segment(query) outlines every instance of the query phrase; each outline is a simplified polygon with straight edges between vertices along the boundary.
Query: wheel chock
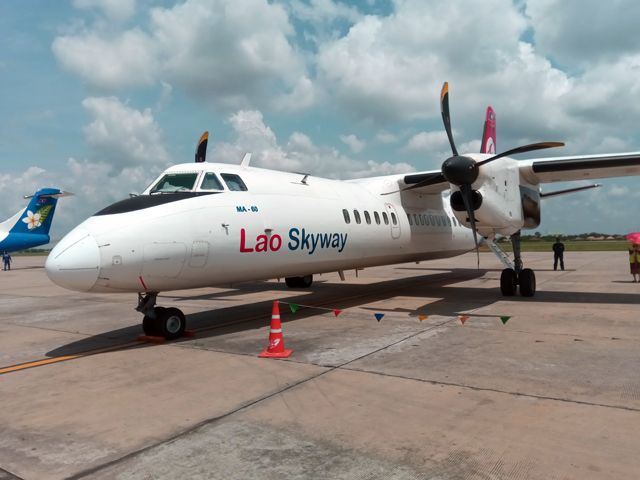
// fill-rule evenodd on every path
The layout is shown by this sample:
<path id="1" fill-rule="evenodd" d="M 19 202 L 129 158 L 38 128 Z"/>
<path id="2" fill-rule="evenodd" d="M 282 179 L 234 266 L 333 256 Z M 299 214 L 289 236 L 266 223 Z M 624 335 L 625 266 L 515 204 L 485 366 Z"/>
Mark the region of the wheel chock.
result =
<path id="1" fill-rule="evenodd" d="M 166 339 L 164 337 L 158 336 L 141 335 L 137 337 L 137 341 L 149 343 L 160 344 L 166 343 Z"/>

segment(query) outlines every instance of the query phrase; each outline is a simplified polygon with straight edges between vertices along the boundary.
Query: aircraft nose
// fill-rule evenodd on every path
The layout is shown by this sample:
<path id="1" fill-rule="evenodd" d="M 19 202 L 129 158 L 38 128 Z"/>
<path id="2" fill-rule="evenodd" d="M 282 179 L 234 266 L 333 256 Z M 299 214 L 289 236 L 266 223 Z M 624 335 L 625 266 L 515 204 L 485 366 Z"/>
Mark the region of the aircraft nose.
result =
<path id="1" fill-rule="evenodd" d="M 100 255 L 98 245 L 92 235 L 84 228 L 78 227 L 65 236 L 52 250 L 46 260 L 45 267 L 48 277 L 59 286 L 72 290 L 81 291 L 90 291 L 98 279 L 100 263 Z"/>

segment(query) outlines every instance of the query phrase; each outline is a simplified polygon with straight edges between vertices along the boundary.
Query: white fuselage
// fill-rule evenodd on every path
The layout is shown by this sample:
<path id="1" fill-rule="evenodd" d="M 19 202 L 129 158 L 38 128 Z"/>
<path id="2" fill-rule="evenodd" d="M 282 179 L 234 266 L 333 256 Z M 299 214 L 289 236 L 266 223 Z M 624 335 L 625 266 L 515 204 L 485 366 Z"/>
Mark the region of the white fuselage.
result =
<path id="1" fill-rule="evenodd" d="M 351 181 L 340 181 L 242 166 L 203 163 L 175 165 L 165 172 L 198 172 L 198 179 L 192 191 L 197 193 L 205 172 L 238 174 L 247 186 L 247 191 L 222 190 L 125 212 L 92 216 L 67 235 L 52 251 L 47 261 L 47 272 L 56 283 L 75 290 L 103 292 L 125 292 L 161 291 L 209 286 L 280 277 L 289 277 L 372 266 L 455 256 L 470 250 L 474 245 L 471 231 L 455 220 L 448 200 L 449 192 L 430 195 L 380 195 L 397 188 L 399 175 Z M 168 199 L 170 194 L 149 194 L 149 188 L 142 196 Z M 348 211 L 349 223 L 345 217 L 344 210 Z"/>

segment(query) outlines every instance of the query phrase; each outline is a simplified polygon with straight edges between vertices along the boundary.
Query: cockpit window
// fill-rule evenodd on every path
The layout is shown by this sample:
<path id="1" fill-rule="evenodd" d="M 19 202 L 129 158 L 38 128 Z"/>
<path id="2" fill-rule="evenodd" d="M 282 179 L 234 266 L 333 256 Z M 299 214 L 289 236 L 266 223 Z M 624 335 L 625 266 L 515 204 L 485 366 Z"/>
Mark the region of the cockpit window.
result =
<path id="1" fill-rule="evenodd" d="M 204 176 L 201 185 L 201 190 L 224 190 L 223 186 L 217 176 L 212 172 L 207 172 Z"/>
<path id="2" fill-rule="evenodd" d="M 231 191 L 247 191 L 247 187 L 239 176 L 234 174 L 222 173 L 221 175 L 227 186 Z"/>
<path id="3" fill-rule="evenodd" d="M 198 173 L 172 173 L 164 175 L 161 179 L 150 191 L 151 194 L 158 193 L 169 193 L 183 191 L 190 191 L 193 189 Z"/>

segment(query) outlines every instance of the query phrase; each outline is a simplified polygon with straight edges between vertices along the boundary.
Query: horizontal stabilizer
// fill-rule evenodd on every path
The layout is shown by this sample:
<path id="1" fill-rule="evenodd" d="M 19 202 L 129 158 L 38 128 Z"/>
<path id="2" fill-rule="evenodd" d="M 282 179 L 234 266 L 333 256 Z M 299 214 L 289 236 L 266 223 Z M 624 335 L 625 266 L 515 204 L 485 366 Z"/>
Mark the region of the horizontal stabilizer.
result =
<path id="1" fill-rule="evenodd" d="M 39 197 L 44 198 L 60 198 L 74 195 L 74 193 L 65 191 L 61 191 L 58 193 L 40 194 Z M 27 195 L 22 198 L 26 199 L 30 199 L 34 197 L 36 195 Z"/>

